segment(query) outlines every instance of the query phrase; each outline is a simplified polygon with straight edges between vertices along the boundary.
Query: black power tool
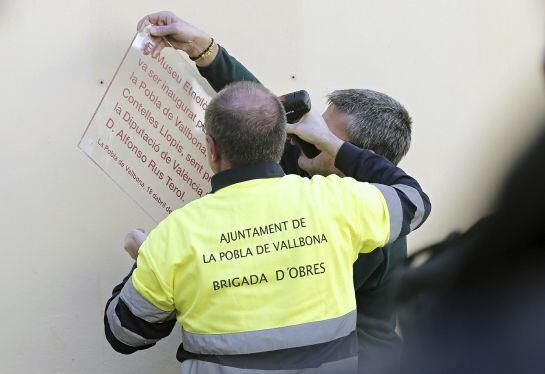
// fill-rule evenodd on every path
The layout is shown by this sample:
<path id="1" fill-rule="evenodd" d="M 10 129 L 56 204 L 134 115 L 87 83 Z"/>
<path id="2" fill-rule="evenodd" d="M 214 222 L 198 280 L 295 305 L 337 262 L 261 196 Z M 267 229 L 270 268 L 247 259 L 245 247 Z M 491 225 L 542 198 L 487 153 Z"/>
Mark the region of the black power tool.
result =
<path id="1" fill-rule="evenodd" d="M 298 122 L 304 115 L 310 111 L 311 107 L 311 101 L 308 92 L 304 90 L 294 92 L 278 97 L 285 109 L 288 123 L 292 124 Z M 321 151 L 312 144 L 301 139 L 294 135 L 294 139 L 307 158 L 315 158 Z"/>

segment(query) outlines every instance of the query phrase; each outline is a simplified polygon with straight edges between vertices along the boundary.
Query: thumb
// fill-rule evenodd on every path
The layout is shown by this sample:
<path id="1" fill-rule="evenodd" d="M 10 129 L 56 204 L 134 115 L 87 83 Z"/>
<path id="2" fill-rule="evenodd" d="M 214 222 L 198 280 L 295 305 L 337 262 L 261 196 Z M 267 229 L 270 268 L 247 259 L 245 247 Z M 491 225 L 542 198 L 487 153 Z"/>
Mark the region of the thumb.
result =
<path id="1" fill-rule="evenodd" d="M 286 124 L 286 132 L 289 134 L 296 134 L 296 124 Z"/>
<path id="2" fill-rule="evenodd" d="M 152 26 L 150 29 L 150 33 L 154 36 L 166 36 L 174 34 L 179 33 L 179 27 L 178 23 L 174 23 L 170 24 L 161 26 Z"/>
<path id="3" fill-rule="evenodd" d="M 147 234 L 141 229 L 134 229 L 132 233 L 137 245 L 139 246 L 146 240 L 147 236 Z"/>

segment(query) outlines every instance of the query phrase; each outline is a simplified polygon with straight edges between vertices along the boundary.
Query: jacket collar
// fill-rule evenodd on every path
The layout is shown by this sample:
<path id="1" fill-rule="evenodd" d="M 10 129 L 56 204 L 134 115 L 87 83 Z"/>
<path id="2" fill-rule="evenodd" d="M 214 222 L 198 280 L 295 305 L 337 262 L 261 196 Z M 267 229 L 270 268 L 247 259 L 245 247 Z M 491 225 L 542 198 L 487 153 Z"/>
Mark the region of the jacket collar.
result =
<path id="1" fill-rule="evenodd" d="M 222 188 L 238 183 L 254 179 L 274 178 L 281 177 L 285 175 L 279 164 L 270 162 L 271 163 L 261 163 L 232 168 L 222 171 L 216 174 L 211 178 L 212 194 Z"/>

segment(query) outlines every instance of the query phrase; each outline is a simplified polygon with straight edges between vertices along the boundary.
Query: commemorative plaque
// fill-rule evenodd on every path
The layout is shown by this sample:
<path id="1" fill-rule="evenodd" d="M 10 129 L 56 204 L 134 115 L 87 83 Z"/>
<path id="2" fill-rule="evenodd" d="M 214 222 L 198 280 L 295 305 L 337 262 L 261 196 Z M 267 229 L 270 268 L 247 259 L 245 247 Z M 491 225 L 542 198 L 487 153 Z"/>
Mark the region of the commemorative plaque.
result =
<path id="1" fill-rule="evenodd" d="M 161 221 L 172 211 L 209 192 L 212 173 L 208 165 L 204 130 L 204 112 L 215 92 L 201 76 L 193 65 L 164 39 L 151 37 L 146 28 L 136 34 L 78 145 L 87 156 L 140 207 L 156 222 Z"/>

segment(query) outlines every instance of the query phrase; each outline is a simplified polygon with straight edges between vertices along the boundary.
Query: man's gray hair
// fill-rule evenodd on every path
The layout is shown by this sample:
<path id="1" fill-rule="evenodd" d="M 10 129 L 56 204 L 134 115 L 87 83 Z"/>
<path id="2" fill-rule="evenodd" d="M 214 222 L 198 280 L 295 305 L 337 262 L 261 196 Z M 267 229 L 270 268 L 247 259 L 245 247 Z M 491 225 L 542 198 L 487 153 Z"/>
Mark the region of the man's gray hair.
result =
<path id="1" fill-rule="evenodd" d="M 398 164 L 408 151 L 410 146 L 412 121 L 406 109 L 398 102 L 389 96 L 375 91 L 362 89 L 348 89 L 335 91 L 328 95 L 328 103 L 341 112 L 348 115 L 347 133 L 350 142 L 362 148 L 367 148 L 388 159 L 394 164 Z"/>
<path id="2" fill-rule="evenodd" d="M 280 162 L 286 137 L 285 127 L 286 123 L 286 116 L 284 108 L 276 96 L 261 84 L 250 82 L 238 82 L 229 85 L 223 89 L 212 99 L 205 112 L 205 130 L 207 134 L 214 138 L 219 147 L 219 153 L 234 167 L 266 162 Z"/>

